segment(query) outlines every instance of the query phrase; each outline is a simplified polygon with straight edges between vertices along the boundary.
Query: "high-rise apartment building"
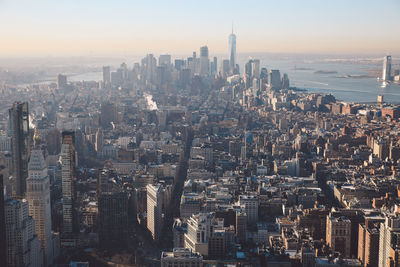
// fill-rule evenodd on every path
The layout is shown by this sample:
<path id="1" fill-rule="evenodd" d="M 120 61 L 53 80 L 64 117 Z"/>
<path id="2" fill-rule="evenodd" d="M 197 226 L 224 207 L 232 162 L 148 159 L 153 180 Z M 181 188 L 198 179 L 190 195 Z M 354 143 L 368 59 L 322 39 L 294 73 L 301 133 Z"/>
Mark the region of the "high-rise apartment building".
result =
<path id="1" fill-rule="evenodd" d="M 379 253 L 376 252 L 379 251 L 379 233 L 378 223 L 375 223 L 366 219 L 366 222 L 363 224 L 359 224 L 358 243 L 358 253 L 357 257 L 362 263 L 364 267 L 378 267 Z"/>
<path id="2" fill-rule="evenodd" d="M 6 223 L 5 223 L 7 246 L 7 267 L 23 267 L 27 266 L 32 267 L 42 267 L 43 263 L 43 256 L 39 240 L 35 233 L 35 223 L 32 217 L 29 216 L 28 203 L 25 199 L 19 200 L 9 198 L 5 202 L 5 213 Z"/>
<path id="3" fill-rule="evenodd" d="M 50 194 L 50 185 L 47 171 L 47 167 L 41 150 L 32 150 L 31 156 L 28 167 L 29 173 L 27 181 L 27 192 L 26 197 L 29 204 L 29 214 L 35 221 L 35 225 L 36 233 L 40 241 L 44 256 L 44 261 L 45 265 L 51 264 L 53 260 L 53 245 L 51 228 L 51 217 Z"/>
<path id="4" fill-rule="evenodd" d="M 66 131 L 62 133 L 62 141 L 61 156 L 62 170 L 61 168 L 62 176 L 62 186 L 63 208 L 63 233 L 68 234 L 73 233 L 74 229 L 75 212 L 74 209 L 75 194 L 74 185 L 75 163 L 75 136 L 74 132 L 68 132 Z"/>
<path id="5" fill-rule="evenodd" d="M 151 233 L 154 240 L 158 241 L 161 235 L 163 224 L 162 204 L 163 202 L 163 189 L 161 184 L 157 184 L 153 185 L 149 183 L 146 187 L 147 193 L 147 228 Z"/>
<path id="6" fill-rule="evenodd" d="M 19 198 L 23 198 L 26 192 L 26 180 L 28 176 L 28 161 L 30 152 L 29 131 L 29 117 L 28 102 L 19 103 L 21 102 L 15 102 L 9 112 L 9 122 L 11 138 L 12 159 L 13 171 L 12 170 L 13 178 L 13 195 Z"/>

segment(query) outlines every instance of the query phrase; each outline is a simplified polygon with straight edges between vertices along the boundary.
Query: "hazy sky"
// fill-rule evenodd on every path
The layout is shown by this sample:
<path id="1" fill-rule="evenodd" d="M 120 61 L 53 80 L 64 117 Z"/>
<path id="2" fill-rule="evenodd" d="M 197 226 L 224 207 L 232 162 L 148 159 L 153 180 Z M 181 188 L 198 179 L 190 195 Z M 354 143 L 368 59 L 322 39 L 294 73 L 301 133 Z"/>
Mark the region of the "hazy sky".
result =
<path id="1" fill-rule="evenodd" d="M 211 54 L 226 52 L 228 45 L 227 39 L 233 21 L 236 35 L 238 52 L 361 53 L 400 53 L 400 0 L 204 0 L 200 1 L 182 0 L 68 0 L 0 0 L 0 56 L 28 56 L 115 55 L 153 53 L 167 53 L 178 54 L 189 53 L 203 45 L 208 45 Z"/>

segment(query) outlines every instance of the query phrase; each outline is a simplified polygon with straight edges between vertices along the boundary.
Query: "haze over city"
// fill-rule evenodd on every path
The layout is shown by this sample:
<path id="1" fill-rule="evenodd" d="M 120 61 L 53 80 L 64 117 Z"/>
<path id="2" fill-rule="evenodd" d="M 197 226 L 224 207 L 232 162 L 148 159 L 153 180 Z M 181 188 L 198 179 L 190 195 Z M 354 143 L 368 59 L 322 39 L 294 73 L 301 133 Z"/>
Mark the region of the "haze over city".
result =
<path id="1" fill-rule="evenodd" d="M 0 267 L 363 267 L 400 267 L 400 34 L 400 2 L 396 0 L 374 1 L 271 0 L 135 1 L 110 1 L 0 0 Z"/>
<path id="2" fill-rule="evenodd" d="M 240 1 L 236 0 L 230 1 L 185 1 L 181 0 L 165 1 L 158 0 L 144 1 L 61 1 L 41 0 L 37 1 L 21 0 L 1 0 L 0 5 L 0 35 L 2 39 L 0 46 L 0 57 L 41 56 L 85 56 L 140 54 L 151 52 L 156 53 L 190 53 L 193 48 L 207 44 L 214 53 L 226 52 L 226 37 L 233 24 L 235 33 L 241 36 L 237 43 L 240 53 L 253 52 L 316 53 L 343 54 L 400 53 L 400 37 L 396 29 L 400 22 L 399 12 L 400 2 L 396 0 L 375 1 L 371 0 L 337 1 L 320 1 L 316 0 L 294 1 L 289 0 L 277 1 Z"/>

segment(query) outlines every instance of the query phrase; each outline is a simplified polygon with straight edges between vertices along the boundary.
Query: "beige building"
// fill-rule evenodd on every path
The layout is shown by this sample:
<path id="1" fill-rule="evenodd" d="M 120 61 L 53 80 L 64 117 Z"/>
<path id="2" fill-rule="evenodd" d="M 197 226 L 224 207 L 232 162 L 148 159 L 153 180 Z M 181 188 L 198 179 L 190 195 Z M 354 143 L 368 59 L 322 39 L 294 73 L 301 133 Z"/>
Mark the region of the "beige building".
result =
<path id="1" fill-rule="evenodd" d="M 171 252 L 162 252 L 161 257 L 161 267 L 198 267 L 202 266 L 203 258 L 199 253 L 191 253 L 193 252 L 189 249 L 181 248 L 176 248 Z"/>
<path id="2" fill-rule="evenodd" d="M 350 258 L 351 256 L 350 248 L 351 240 L 351 221 L 345 217 L 341 216 L 342 217 L 332 217 L 329 214 L 327 218 L 326 233 L 326 238 L 327 244 L 331 247 L 333 251 L 340 252 L 344 258 Z"/>
<path id="3" fill-rule="evenodd" d="M 163 202 L 163 189 L 162 185 L 158 184 L 154 185 L 148 184 L 146 188 L 147 190 L 147 228 L 151 233 L 154 240 L 158 241 L 160 237 L 163 224 L 162 204 Z"/>
<path id="4" fill-rule="evenodd" d="M 53 245 L 51 227 L 51 218 L 50 195 L 50 191 L 49 178 L 47 172 L 47 167 L 41 150 L 32 150 L 28 168 L 27 191 L 27 200 L 29 204 L 29 214 L 34 220 L 36 233 L 40 241 L 42 249 L 44 253 L 44 261 L 45 265 L 51 264 L 53 261 Z"/>

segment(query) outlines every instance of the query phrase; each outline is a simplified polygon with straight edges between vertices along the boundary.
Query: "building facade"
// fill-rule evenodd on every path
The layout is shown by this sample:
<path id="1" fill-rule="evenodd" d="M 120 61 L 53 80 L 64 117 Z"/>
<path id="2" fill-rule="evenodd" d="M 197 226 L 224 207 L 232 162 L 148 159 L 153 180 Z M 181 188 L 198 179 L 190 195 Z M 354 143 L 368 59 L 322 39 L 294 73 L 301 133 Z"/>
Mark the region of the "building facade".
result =
<path id="1" fill-rule="evenodd" d="M 44 160 L 43 153 L 41 150 L 32 150 L 31 156 L 28 167 L 29 173 L 27 181 L 27 200 L 29 204 L 29 214 L 35 221 L 35 225 L 36 233 L 40 241 L 44 256 L 44 261 L 45 265 L 51 264 L 53 261 L 53 249 L 51 217 L 50 194 L 50 184 L 46 164 Z"/>
<path id="2" fill-rule="evenodd" d="M 29 115 L 28 102 L 18 103 L 14 103 L 11 109 L 9 109 L 9 121 L 11 140 L 12 159 L 13 173 L 13 195 L 19 198 L 23 198 L 26 192 L 26 180 L 28 176 L 28 161 L 30 152 L 29 131 Z"/>

